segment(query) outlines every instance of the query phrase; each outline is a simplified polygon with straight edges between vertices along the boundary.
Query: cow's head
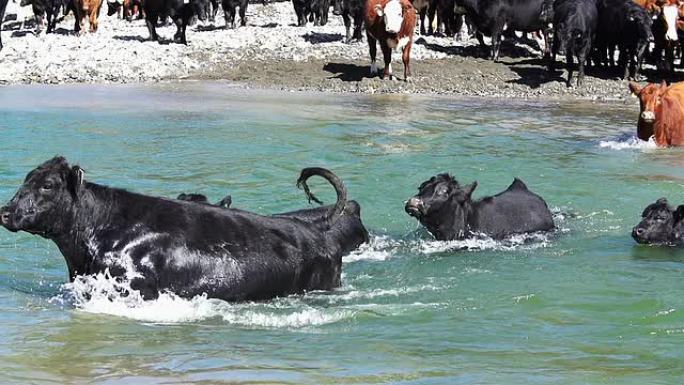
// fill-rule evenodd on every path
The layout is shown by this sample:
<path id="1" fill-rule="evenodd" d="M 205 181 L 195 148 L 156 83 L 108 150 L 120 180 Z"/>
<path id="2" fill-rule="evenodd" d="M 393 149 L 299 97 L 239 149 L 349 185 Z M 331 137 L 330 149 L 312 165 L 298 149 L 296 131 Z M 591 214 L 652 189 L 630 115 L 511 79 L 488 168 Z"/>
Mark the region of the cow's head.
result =
<path id="1" fill-rule="evenodd" d="M 62 157 L 55 157 L 39 166 L 27 175 L 23 184 L 6 206 L 0 208 L 0 221 L 3 226 L 12 232 L 25 231 L 47 237 L 60 234 L 65 229 L 72 217 L 73 207 L 82 191 L 84 172 L 79 166 L 70 167 L 67 161 Z"/>
<path id="2" fill-rule="evenodd" d="M 410 215 L 418 219 L 434 235 L 439 239 L 445 238 L 445 228 L 451 234 L 447 238 L 457 237 L 461 238 L 465 236 L 467 216 L 472 204 L 471 196 L 477 185 L 477 181 L 462 188 L 450 174 L 443 173 L 435 176 L 420 185 L 418 194 L 408 200 L 405 206 L 405 211 Z"/>
<path id="3" fill-rule="evenodd" d="M 375 11 L 378 16 L 383 18 L 384 23 L 386 32 L 393 34 L 398 33 L 401 29 L 403 21 L 403 8 L 400 0 L 389 0 L 384 7 L 378 3 L 375 7 Z"/>
<path id="4" fill-rule="evenodd" d="M 642 214 L 642 219 L 638 225 L 633 228 L 632 236 L 635 241 L 641 244 L 666 244 L 672 242 L 675 223 L 679 222 L 684 211 L 678 208 L 676 211 L 671 208 L 666 198 L 660 198 L 655 203 L 651 204 L 645 208 Z"/>
<path id="5" fill-rule="evenodd" d="M 666 27 L 665 36 L 665 41 L 670 42 L 674 42 L 678 41 L 678 36 L 677 29 L 680 9 L 678 0 L 666 0 L 662 6 L 661 10 L 661 14 Z"/>
<path id="6" fill-rule="evenodd" d="M 661 104 L 663 95 L 668 88 L 666 82 L 662 81 L 660 84 L 650 83 L 642 88 L 636 82 L 629 82 L 629 88 L 633 95 L 638 97 L 640 104 L 640 118 L 647 123 L 653 123 L 656 118 L 656 113 Z"/>

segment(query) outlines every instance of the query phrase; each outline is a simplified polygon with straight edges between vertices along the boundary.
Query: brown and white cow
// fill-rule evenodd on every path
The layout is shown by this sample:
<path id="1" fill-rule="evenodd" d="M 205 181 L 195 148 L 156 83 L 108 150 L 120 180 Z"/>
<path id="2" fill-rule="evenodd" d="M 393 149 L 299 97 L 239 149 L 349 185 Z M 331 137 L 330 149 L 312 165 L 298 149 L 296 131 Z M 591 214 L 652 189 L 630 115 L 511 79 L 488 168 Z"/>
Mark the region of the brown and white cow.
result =
<path id="1" fill-rule="evenodd" d="M 631 92 L 639 98 L 640 104 L 640 114 L 637 129 L 637 134 L 640 139 L 647 140 L 652 136 L 659 147 L 684 146 L 684 82 L 675 83 L 669 86 L 664 81 L 660 84 L 648 84 L 642 88 L 636 83 L 630 82 L 629 87 Z"/>
<path id="2" fill-rule="evenodd" d="M 82 29 L 83 25 L 83 20 L 86 15 L 89 19 L 90 32 L 96 32 L 98 25 L 98 18 L 102 4 L 102 0 L 75 0 L 75 8 L 76 17 L 75 28 L 75 32 L 79 33 Z"/>
<path id="3" fill-rule="evenodd" d="M 377 74 L 376 57 L 377 43 L 379 43 L 382 51 L 385 65 L 382 78 L 388 77 L 392 80 L 391 55 L 392 49 L 401 50 L 404 67 L 404 79 L 408 82 L 411 74 L 410 67 L 410 53 L 413 41 L 414 29 L 416 25 L 416 12 L 409 0 L 366 0 L 364 19 L 365 23 L 371 61 L 371 75 Z"/>

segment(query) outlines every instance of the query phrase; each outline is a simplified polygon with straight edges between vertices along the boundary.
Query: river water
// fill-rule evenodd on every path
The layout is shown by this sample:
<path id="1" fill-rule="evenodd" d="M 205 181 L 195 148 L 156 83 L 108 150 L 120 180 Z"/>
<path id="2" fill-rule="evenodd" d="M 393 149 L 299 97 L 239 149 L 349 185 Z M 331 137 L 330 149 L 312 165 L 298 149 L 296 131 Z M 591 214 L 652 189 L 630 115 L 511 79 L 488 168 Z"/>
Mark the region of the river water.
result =
<path id="1" fill-rule="evenodd" d="M 351 198 L 361 202 L 364 222 L 372 234 L 371 243 L 344 260 L 343 286 L 331 293 L 314 293 L 258 303 L 232 304 L 201 298 L 182 300 L 169 293 L 152 302 L 117 297 L 106 276 L 67 286 L 66 263 L 53 243 L 28 234 L 0 231 L 0 383 L 281 383 L 304 384 L 679 384 L 684 376 L 684 250 L 635 245 L 629 235 L 644 206 L 662 196 L 682 204 L 684 151 L 658 149 L 632 138 L 637 112 L 636 106 L 525 102 L 409 96 L 359 96 L 243 91 L 226 84 L 197 82 L 139 86 L 4 87 L 0 89 L 0 202 L 8 201 L 29 170 L 58 153 L 85 168 L 87 180 L 153 195 L 174 196 L 181 192 L 203 192 L 214 202 L 230 192 L 235 207 L 266 214 L 308 207 L 302 192 L 294 184 L 301 167 L 328 166 L 345 181 Z M 559 230 L 553 234 L 499 241 L 435 242 L 403 209 L 403 204 L 429 176 L 448 171 L 463 183 L 480 182 L 475 197 L 503 191 L 516 175 L 545 199 L 555 213 Z M 331 203 L 335 195 L 324 182 L 314 181 L 314 191 Z"/>

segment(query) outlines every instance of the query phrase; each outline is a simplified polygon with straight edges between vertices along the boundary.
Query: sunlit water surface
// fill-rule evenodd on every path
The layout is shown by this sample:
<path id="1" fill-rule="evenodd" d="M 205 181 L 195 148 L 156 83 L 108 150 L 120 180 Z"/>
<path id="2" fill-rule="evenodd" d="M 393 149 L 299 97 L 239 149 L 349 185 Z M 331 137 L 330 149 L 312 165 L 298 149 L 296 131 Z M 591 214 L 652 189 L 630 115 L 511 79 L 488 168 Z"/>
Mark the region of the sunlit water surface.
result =
<path id="1" fill-rule="evenodd" d="M 203 192 L 215 202 L 230 192 L 235 207 L 266 214 L 308 207 L 302 192 L 294 187 L 300 168 L 320 165 L 334 170 L 346 183 L 351 197 L 361 202 L 363 219 L 373 235 L 371 243 L 345 259 L 342 287 L 331 293 L 313 293 L 260 303 L 234 304 L 203 298 L 183 300 L 169 294 L 146 304 L 133 296 L 111 300 L 114 283 L 102 276 L 67 285 L 66 263 L 53 243 L 30 235 L 0 231 L 0 383 L 174 383 L 207 382 L 320 384 L 324 383 L 503 384 L 679 384 L 684 377 L 684 252 L 677 249 L 636 246 L 628 235 L 645 205 L 664 195 L 682 204 L 684 151 L 658 149 L 632 138 L 637 111 L 634 106 L 471 100 L 409 96 L 355 96 L 240 91 L 224 83 L 186 83 L 149 86 L 111 86 L 9 87 L 0 89 L 0 202 L 10 198 L 29 170 L 57 153 L 85 167 L 87 180 L 153 195 L 174 196 L 181 192 Z M 404 201 L 414 193 L 418 184 L 437 172 L 451 172 L 462 183 L 478 180 L 477 196 L 500 192 L 517 176 L 546 199 L 555 212 L 559 230 L 553 235 L 511 239 L 501 244 L 493 241 L 435 242 L 403 210 Z M 317 180 L 314 190 L 331 202 L 335 196 L 326 184 Z M 87 300 L 83 293 L 100 293 Z"/>

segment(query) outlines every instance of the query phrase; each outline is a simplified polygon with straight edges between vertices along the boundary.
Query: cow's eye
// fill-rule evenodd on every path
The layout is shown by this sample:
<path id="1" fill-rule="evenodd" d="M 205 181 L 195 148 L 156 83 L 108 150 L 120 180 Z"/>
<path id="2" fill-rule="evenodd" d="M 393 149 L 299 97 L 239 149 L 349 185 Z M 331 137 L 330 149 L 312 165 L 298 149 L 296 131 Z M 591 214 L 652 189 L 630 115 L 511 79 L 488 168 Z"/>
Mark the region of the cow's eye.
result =
<path id="1" fill-rule="evenodd" d="M 447 188 L 440 188 L 439 190 L 438 188 L 437 194 L 440 195 L 446 195 L 447 191 L 448 191 Z"/>
<path id="2" fill-rule="evenodd" d="M 53 184 L 50 182 L 46 182 L 42 187 L 43 190 L 48 191 L 53 189 Z"/>

